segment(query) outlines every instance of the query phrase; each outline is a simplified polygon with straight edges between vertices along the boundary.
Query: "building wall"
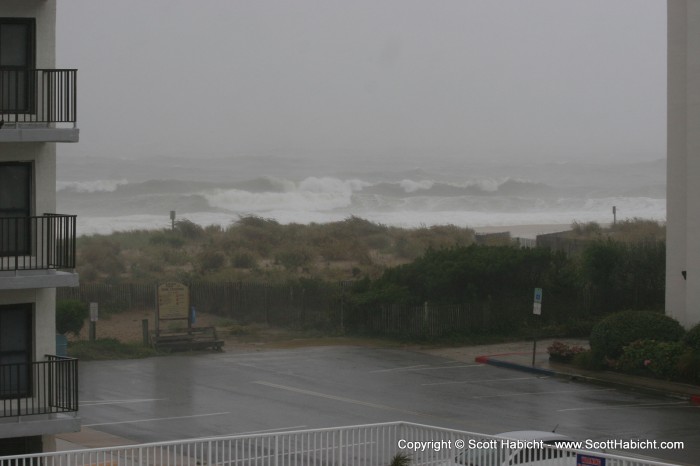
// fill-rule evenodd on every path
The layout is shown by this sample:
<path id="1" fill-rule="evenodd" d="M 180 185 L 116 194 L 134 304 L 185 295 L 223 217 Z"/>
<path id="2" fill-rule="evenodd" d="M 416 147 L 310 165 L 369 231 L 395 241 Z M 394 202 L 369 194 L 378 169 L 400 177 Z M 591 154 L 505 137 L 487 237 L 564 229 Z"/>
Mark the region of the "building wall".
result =
<path id="1" fill-rule="evenodd" d="M 55 341 L 55 289 L 52 288 L 42 289 L 6 290 L 0 293 L 0 305 L 8 304 L 27 303 L 34 303 L 34 309 L 33 318 L 34 322 L 34 354 L 33 360 L 38 361 L 44 361 L 44 355 L 55 354 L 56 350 Z"/>
<path id="2" fill-rule="evenodd" d="M 37 68 L 55 68 L 55 36 L 56 14 L 56 4 L 55 0 L 0 0 L 0 16 L 5 17 L 32 17 L 36 18 L 36 64 Z"/>
<path id="3" fill-rule="evenodd" d="M 34 164 L 34 184 L 32 200 L 32 214 L 56 213 L 56 150 L 55 143 L 0 143 L 0 161 L 28 161 Z M 33 361 L 43 361 L 45 355 L 55 354 L 55 289 L 51 288 L 6 290 L 0 291 L 0 304 L 33 303 Z M 56 0 L 0 0 L 0 17 L 31 17 L 36 19 L 36 40 L 35 63 L 37 68 L 56 69 L 55 46 Z M 40 447 L 47 451 L 55 448 L 55 441 L 53 435 L 43 435 Z"/>
<path id="4" fill-rule="evenodd" d="M 33 214 L 40 215 L 47 213 L 55 213 L 56 205 L 56 147 L 54 143 L 1 143 L 0 148 L 0 162 L 33 162 L 34 167 Z"/>
<path id="5" fill-rule="evenodd" d="M 697 234 L 700 230 L 700 0 L 674 0 L 668 2 L 668 114 L 667 193 L 667 238 L 666 313 L 678 320 L 688 328 L 700 322 L 700 239 Z"/>

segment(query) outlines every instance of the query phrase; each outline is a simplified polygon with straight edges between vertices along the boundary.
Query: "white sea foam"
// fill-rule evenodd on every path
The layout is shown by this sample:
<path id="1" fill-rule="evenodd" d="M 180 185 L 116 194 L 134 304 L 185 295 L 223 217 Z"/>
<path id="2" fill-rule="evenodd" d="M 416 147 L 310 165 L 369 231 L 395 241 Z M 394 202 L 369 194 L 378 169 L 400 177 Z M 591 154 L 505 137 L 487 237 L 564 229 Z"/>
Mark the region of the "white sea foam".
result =
<path id="1" fill-rule="evenodd" d="M 128 184 L 129 182 L 125 179 L 121 179 L 119 180 L 105 180 L 83 181 L 73 181 L 69 182 L 61 181 L 57 181 L 56 186 L 57 191 L 72 191 L 80 193 L 103 192 L 114 192 L 119 186 Z"/>
<path id="2" fill-rule="evenodd" d="M 305 211 L 327 211 L 351 206 L 353 193 L 371 184 L 358 180 L 343 180 L 327 177 L 321 178 L 309 177 L 297 184 L 289 182 L 284 184 L 285 192 L 253 192 L 234 189 L 209 191 L 201 193 L 213 207 L 229 210 L 233 212 L 258 213 L 284 209 L 292 212 Z"/>
<path id="3" fill-rule="evenodd" d="M 403 188 L 406 193 L 411 193 L 422 190 L 428 190 L 433 187 L 435 181 L 428 180 L 424 180 L 416 182 L 416 181 L 405 179 L 398 184 Z"/>
<path id="4" fill-rule="evenodd" d="M 101 205 L 113 205 L 111 212 L 135 214 L 110 217 L 87 215 L 78 210 L 80 234 L 105 233 L 121 230 L 167 228 L 170 224 L 168 210 L 178 210 L 178 218 L 187 218 L 200 225 L 227 225 L 244 215 L 255 215 L 285 223 L 322 223 L 341 220 L 352 215 L 391 226 L 414 227 L 448 224 L 473 227 L 492 227 L 516 225 L 568 224 L 574 221 L 607 223 L 612 221 L 612 206 L 617 208 L 618 219 L 641 218 L 665 221 L 666 199 L 617 195 L 627 192 L 615 186 L 606 187 L 564 188 L 514 177 L 478 177 L 444 180 L 374 174 L 366 178 L 384 180 L 371 182 L 357 178 L 347 179 L 329 176 L 307 177 L 297 181 L 282 178 L 258 177 L 234 185 L 227 183 L 219 188 L 202 190 L 202 184 L 189 185 L 182 181 L 162 180 L 158 183 L 133 184 L 134 190 L 119 189 L 127 180 L 100 180 L 88 182 L 58 182 L 59 204 L 63 193 L 80 193 L 85 197 L 70 196 L 71 206 L 60 206 L 67 211 L 84 206 L 86 212 L 101 215 L 106 209 L 93 209 L 90 193 L 100 192 L 113 193 L 102 196 Z M 150 215 L 162 211 L 163 215 Z M 197 212 L 184 214 L 188 210 Z"/>

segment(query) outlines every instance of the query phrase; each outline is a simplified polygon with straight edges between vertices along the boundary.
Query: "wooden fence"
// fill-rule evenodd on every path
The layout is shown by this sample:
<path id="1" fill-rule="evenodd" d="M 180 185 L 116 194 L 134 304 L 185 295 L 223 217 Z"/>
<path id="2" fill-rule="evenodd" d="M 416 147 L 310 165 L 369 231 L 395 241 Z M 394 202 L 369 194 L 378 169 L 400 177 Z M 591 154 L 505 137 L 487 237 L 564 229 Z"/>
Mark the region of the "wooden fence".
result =
<path id="1" fill-rule="evenodd" d="M 342 287 L 338 284 L 278 285 L 263 283 L 233 282 L 193 282 L 188 284 L 191 304 L 198 312 L 210 313 L 231 319 L 243 324 L 254 322 L 286 327 L 328 329 L 341 328 L 342 301 L 341 296 Z M 156 310 L 156 284 L 124 284 L 114 285 L 90 283 L 74 288 L 57 288 L 57 300 L 72 299 L 84 302 L 96 302 L 106 311 L 117 312 L 125 310 Z"/>

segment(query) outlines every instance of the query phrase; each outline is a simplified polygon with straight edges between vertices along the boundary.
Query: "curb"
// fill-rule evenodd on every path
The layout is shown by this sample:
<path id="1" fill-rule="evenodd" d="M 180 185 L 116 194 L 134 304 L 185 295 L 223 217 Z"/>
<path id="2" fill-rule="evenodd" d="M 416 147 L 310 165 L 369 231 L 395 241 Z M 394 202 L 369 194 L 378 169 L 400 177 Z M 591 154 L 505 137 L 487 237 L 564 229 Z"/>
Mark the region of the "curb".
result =
<path id="1" fill-rule="evenodd" d="M 475 358 L 475 362 L 505 368 L 542 375 L 553 376 L 558 374 L 552 370 L 529 366 L 497 359 L 492 359 L 494 356 L 479 356 Z"/>
<path id="2" fill-rule="evenodd" d="M 485 355 L 475 357 L 475 362 L 503 368 L 536 374 L 550 376 L 600 385 L 622 387 L 633 390 L 650 394 L 689 401 L 692 405 L 700 405 L 700 394 L 685 393 L 680 391 L 668 390 L 637 384 L 586 375 L 578 373 L 568 372 L 561 372 L 550 369 L 545 369 L 507 361 L 500 359 L 495 359 L 501 356 L 506 356 L 519 353 L 511 353 L 507 354 Z"/>

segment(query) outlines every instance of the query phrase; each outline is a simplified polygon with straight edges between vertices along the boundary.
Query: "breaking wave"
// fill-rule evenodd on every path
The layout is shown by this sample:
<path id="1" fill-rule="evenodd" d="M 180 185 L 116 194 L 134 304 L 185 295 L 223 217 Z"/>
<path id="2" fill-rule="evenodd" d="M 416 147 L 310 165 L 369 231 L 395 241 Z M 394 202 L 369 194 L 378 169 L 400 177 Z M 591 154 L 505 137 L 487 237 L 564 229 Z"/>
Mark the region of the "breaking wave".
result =
<path id="1" fill-rule="evenodd" d="M 84 182 L 59 182 L 57 186 L 59 210 L 81 214 L 81 232 L 87 233 L 139 228 L 159 228 L 167 224 L 170 209 L 200 224 L 230 224 L 242 215 L 256 215 L 286 223 L 321 223 L 339 220 L 353 215 L 389 225 L 412 227 L 422 225 L 455 224 L 477 227 L 505 225 L 566 224 L 576 221 L 594 221 L 605 223 L 612 220 L 612 207 L 616 206 L 619 219 L 638 217 L 664 221 L 666 208 L 664 196 L 652 196 L 659 191 L 655 186 L 639 186 L 633 194 L 628 188 L 608 188 L 564 187 L 512 177 L 466 179 L 458 182 L 425 178 L 387 177 L 366 181 L 363 177 L 312 176 L 296 180 L 271 177 L 259 177 L 242 181 L 216 182 L 173 180 L 153 180 L 137 183 L 120 180 L 100 180 Z M 110 212 L 111 218 L 104 217 L 104 212 Z"/>

